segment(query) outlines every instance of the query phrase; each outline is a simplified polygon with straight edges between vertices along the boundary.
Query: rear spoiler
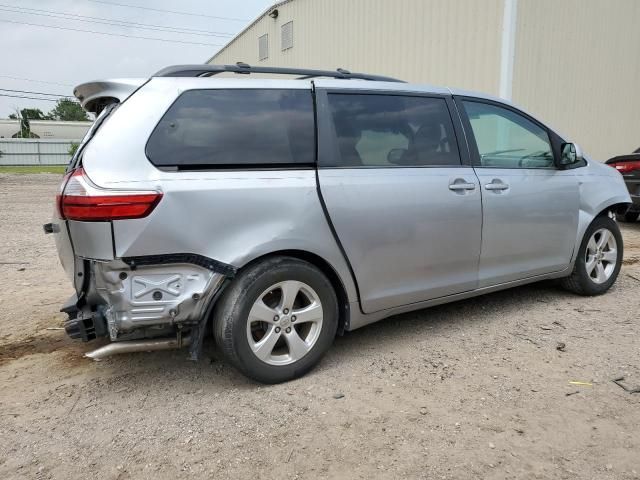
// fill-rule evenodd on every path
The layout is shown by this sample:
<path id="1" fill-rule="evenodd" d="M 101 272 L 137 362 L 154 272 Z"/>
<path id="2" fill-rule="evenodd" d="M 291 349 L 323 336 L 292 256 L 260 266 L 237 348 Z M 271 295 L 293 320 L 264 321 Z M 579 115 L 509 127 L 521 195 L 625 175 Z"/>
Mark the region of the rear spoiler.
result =
<path id="1" fill-rule="evenodd" d="M 89 82 L 76 86 L 73 92 L 75 96 L 80 102 L 83 108 L 89 112 L 98 114 L 108 105 L 114 103 L 120 103 L 125 100 L 139 88 L 149 79 L 135 78 L 128 79 L 117 79 Z"/>

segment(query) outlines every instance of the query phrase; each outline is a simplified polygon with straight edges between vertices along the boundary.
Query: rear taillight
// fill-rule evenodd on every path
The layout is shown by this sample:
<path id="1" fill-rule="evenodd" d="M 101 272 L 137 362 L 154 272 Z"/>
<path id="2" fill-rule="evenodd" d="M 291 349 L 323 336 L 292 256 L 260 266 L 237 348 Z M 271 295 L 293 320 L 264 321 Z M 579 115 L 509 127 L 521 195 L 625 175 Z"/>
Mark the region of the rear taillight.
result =
<path id="1" fill-rule="evenodd" d="M 82 221 L 105 221 L 142 218 L 150 214 L 162 198 L 162 193 L 154 191 L 127 191 L 103 189 L 95 186 L 85 174 L 84 170 L 80 168 L 68 174 L 68 178 L 63 183 L 63 191 L 58 200 L 59 210 L 63 219 Z"/>
<path id="2" fill-rule="evenodd" d="M 609 165 L 617 170 L 622 174 L 629 173 L 640 169 L 640 160 L 636 160 L 634 161 L 625 161 L 610 163 Z"/>
<path id="3" fill-rule="evenodd" d="M 58 214 L 60 218 L 63 218 L 62 209 L 62 199 L 64 190 L 67 183 L 69 179 L 74 172 L 72 171 L 65 174 L 59 187 L 56 196 L 56 209 Z"/>

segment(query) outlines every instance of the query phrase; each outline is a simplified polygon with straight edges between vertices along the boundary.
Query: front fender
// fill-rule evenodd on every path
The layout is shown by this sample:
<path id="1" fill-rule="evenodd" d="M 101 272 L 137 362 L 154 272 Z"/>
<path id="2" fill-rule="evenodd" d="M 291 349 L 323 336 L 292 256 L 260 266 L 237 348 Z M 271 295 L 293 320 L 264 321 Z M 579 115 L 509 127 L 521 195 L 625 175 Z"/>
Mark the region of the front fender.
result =
<path id="1" fill-rule="evenodd" d="M 601 164 L 591 162 L 584 175 L 579 176 L 580 205 L 577 234 L 572 263 L 575 262 L 576 255 L 585 233 L 592 221 L 599 215 L 617 205 L 632 203 L 630 197 L 621 175 L 616 170 Z"/>

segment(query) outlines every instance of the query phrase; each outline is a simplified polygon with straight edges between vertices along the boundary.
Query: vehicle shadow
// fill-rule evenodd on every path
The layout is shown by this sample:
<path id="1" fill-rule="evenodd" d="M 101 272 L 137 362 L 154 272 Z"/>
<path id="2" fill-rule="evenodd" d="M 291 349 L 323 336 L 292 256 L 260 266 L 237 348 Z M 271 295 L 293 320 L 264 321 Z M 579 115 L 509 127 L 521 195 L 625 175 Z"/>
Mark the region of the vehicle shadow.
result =
<path id="1" fill-rule="evenodd" d="M 574 295 L 562 291 L 554 282 L 548 281 L 520 287 L 394 316 L 337 337 L 333 345 L 319 366 L 306 376 L 310 378 L 316 375 L 332 375 L 334 370 L 374 349 L 382 355 L 407 344 L 407 339 L 412 342 L 439 336 L 462 336 L 478 322 L 488 321 L 496 316 L 505 317 L 521 315 L 523 311 L 531 310 L 540 303 L 561 303 Z M 229 388 L 244 390 L 253 390 L 257 388 L 270 388 L 248 379 L 226 362 L 215 348 L 212 338 L 208 336 L 205 342 L 202 358 L 196 363 L 185 361 L 186 351 L 163 351 L 116 355 L 93 365 L 95 372 L 89 376 L 101 379 L 102 384 L 111 382 L 126 383 L 131 392 L 147 389 L 154 384 L 173 384 L 172 390 L 189 392 L 213 385 L 219 391 Z"/>
<path id="2" fill-rule="evenodd" d="M 518 315 L 533 308 L 540 303 L 561 302 L 565 299 L 576 296 L 562 290 L 555 281 L 545 281 L 537 283 L 487 294 L 394 316 L 363 327 L 337 338 L 329 356 L 336 355 L 344 359 L 358 355 L 358 348 L 375 346 L 384 350 L 384 344 L 393 344 L 401 341 L 408 335 L 416 340 L 428 336 L 440 335 L 444 332 L 457 332 L 462 335 L 472 324 L 498 316 L 503 317 Z"/>
<path id="3" fill-rule="evenodd" d="M 636 232 L 640 232 L 640 220 L 639 220 L 635 222 L 631 222 L 619 223 L 624 238 L 625 231 L 630 231 L 634 233 L 635 234 Z"/>

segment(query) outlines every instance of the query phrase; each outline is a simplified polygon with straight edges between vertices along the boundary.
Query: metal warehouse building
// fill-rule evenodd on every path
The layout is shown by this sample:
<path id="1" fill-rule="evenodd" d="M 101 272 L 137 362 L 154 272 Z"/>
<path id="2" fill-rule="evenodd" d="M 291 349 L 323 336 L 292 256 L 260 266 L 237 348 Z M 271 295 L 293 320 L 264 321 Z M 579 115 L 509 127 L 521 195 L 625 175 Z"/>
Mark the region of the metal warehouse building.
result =
<path id="1" fill-rule="evenodd" d="M 286 0 L 273 5 L 210 59 L 208 63 L 225 64 L 241 61 L 254 65 L 334 69 L 340 67 L 355 71 L 387 75 L 414 82 L 477 90 L 510 99 L 581 145 L 588 154 L 601 161 L 618 154 L 628 153 L 640 147 L 640 0 Z"/>

